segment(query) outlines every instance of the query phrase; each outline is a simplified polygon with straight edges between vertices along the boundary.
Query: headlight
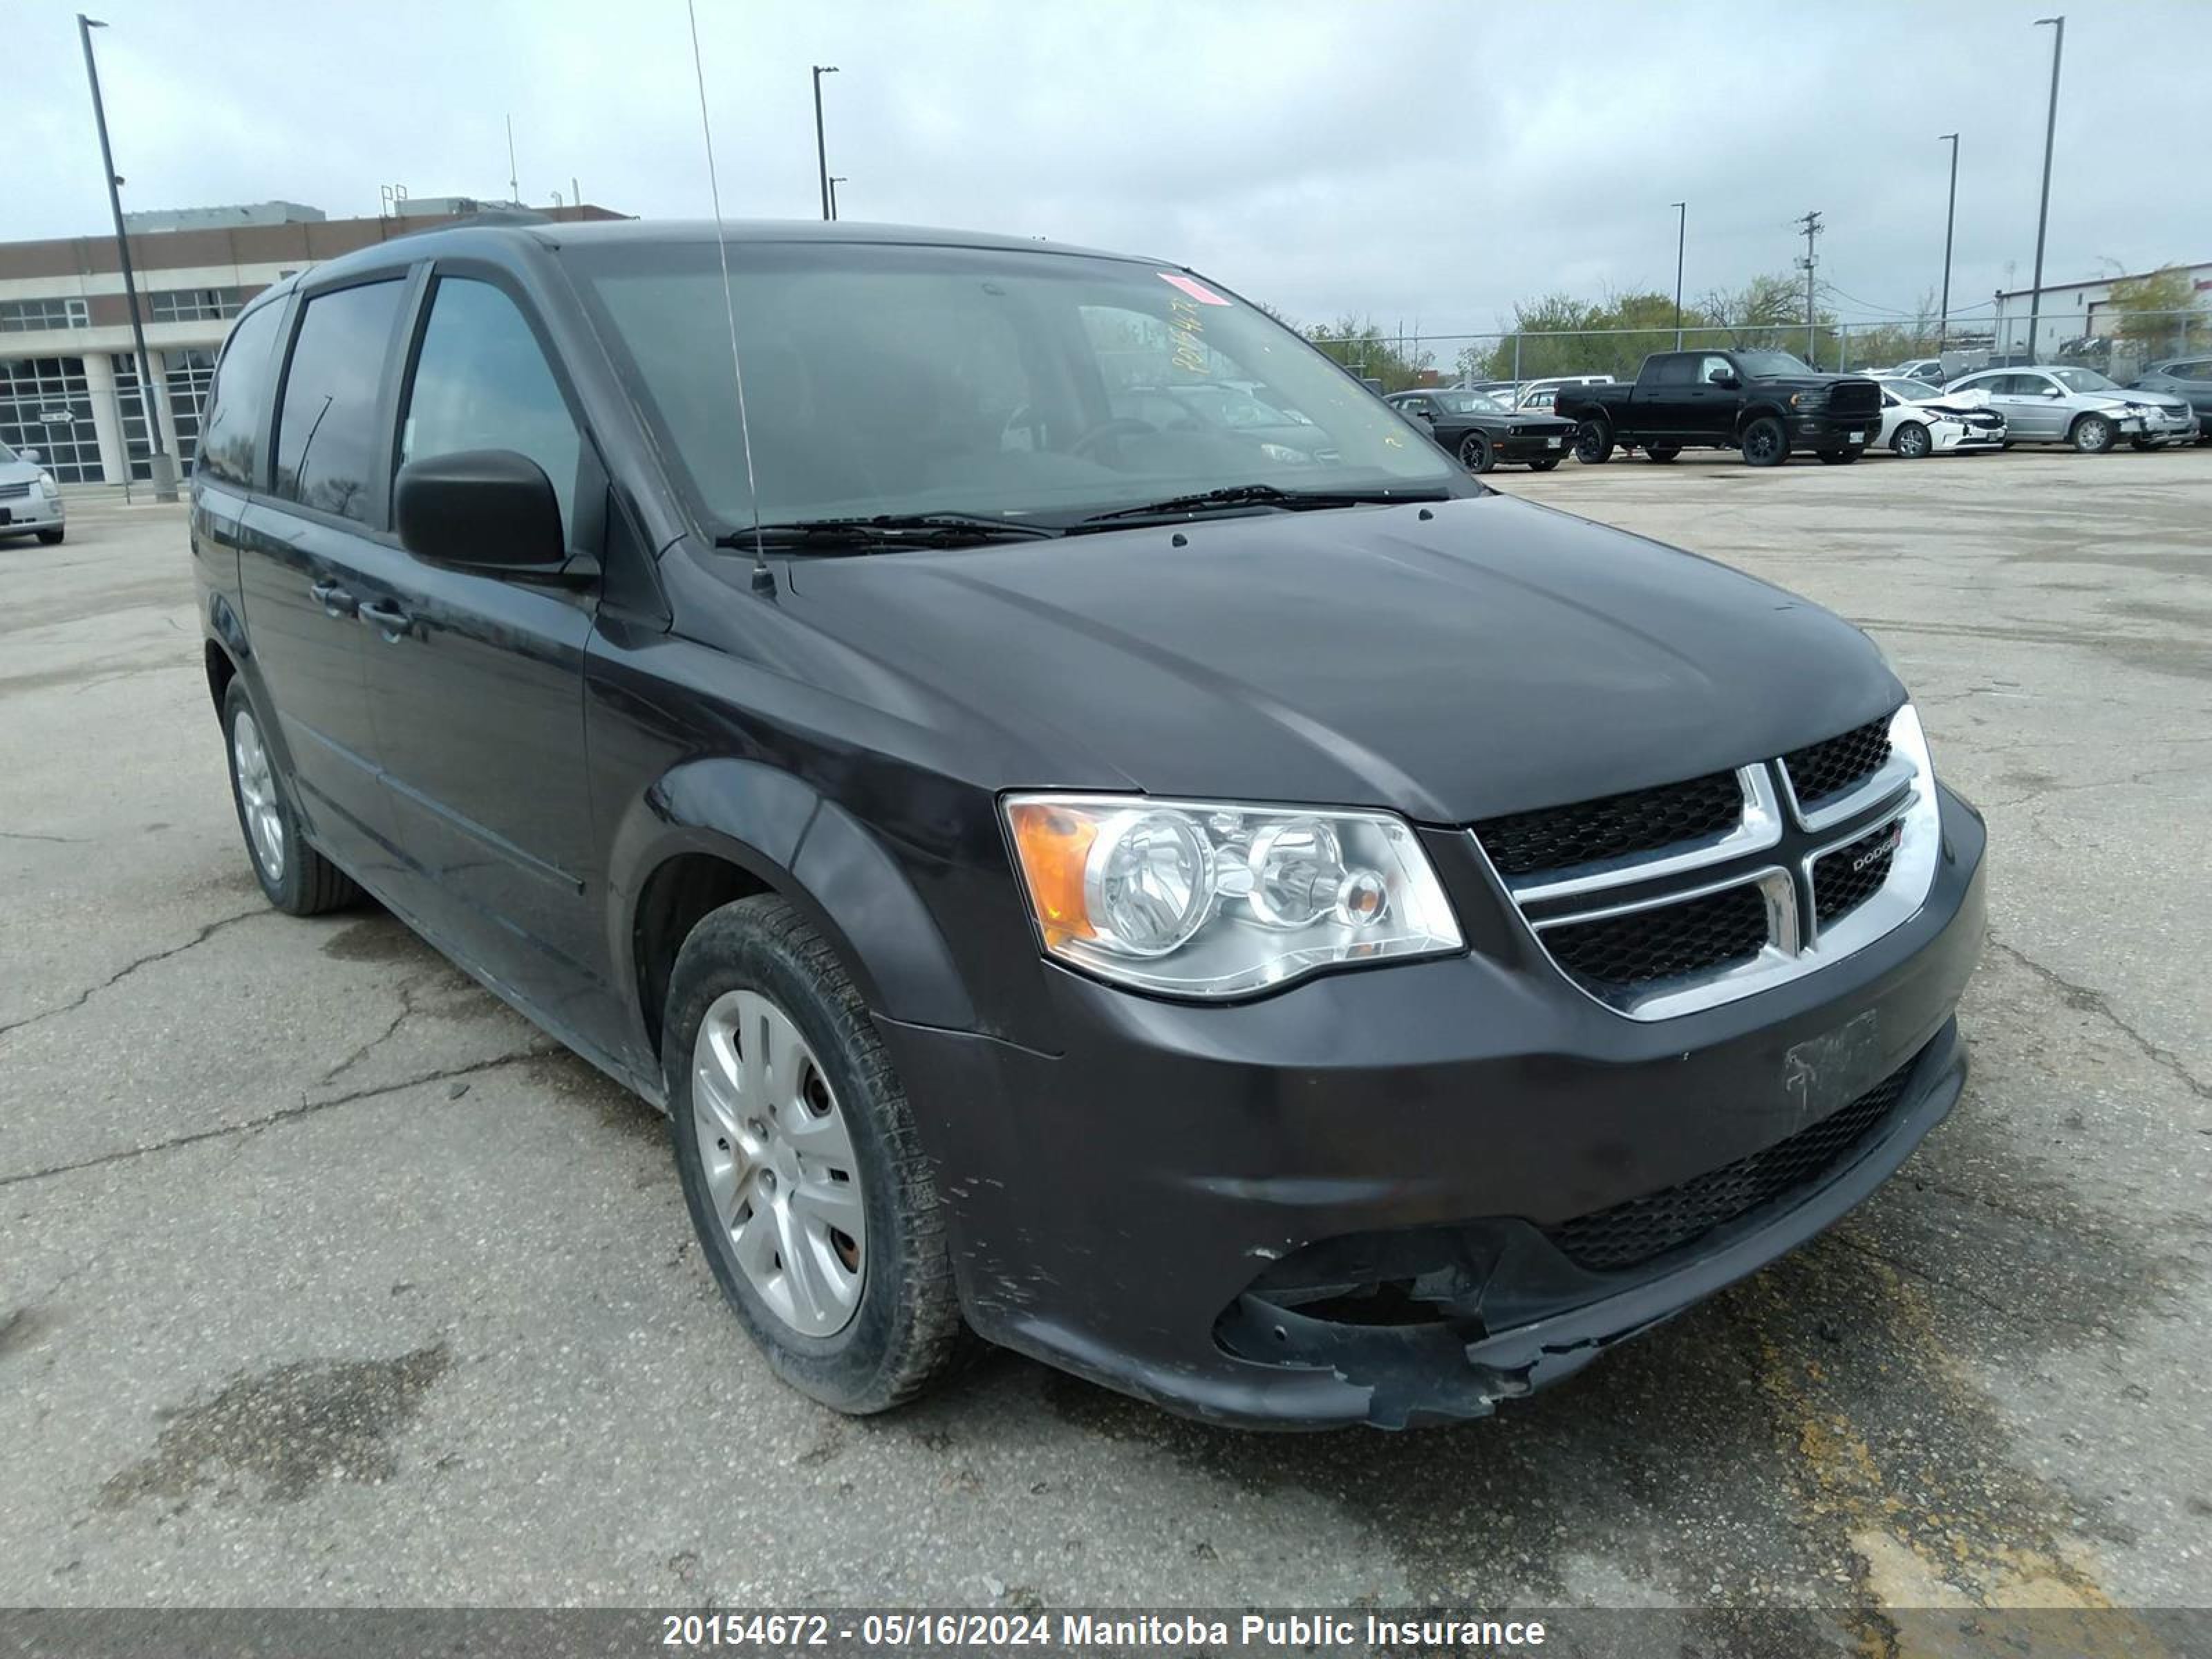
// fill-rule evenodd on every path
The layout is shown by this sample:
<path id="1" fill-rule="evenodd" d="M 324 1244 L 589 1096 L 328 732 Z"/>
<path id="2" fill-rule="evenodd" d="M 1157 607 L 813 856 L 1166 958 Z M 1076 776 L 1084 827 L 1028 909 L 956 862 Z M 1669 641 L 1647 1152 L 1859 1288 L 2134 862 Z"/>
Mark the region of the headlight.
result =
<path id="1" fill-rule="evenodd" d="M 41 472 L 39 482 L 42 494 L 50 500 L 57 500 L 60 497 L 58 483 L 51 473 Z"/>
<path id="2" fill-rule="evenodd" d="M 1330 965 L 1454 952 L 1463 946 L 1455 917 L 1411 828 L 1390 813 L 1282 808 L 1109 796 L 1041 794 L 1009 796 L 1003 808 L 1033 913 L 1048 954 L 1114 981 L 1164 994 L 1204 998 L 1235 996 L 1276 986 Z"/>

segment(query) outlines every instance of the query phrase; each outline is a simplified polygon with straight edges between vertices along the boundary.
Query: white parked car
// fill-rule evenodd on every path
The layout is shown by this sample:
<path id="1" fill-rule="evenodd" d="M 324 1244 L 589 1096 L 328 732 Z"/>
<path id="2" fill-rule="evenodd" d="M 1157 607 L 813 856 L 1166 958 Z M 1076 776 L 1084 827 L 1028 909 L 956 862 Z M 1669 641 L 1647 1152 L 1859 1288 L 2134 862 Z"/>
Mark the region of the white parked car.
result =
<path id="1" fill-rule="evenodd" d="M 2007 419 L 1991 406 L 1987 392 L 1965 389 L 1954 394 L 1917 380 L 1887 376 L 1877 380 L 1882 397 L 1881 423 L 1870 447 L 1887 450 L 1904 459 L 1920 459 L 1930 454 L 2003 447 L 2008 438 Z"/>
<path id="2" fill-rule="evenodd" d="M 2101 453 L 2125 436 L 2136 449 L 2152 449 L 2170 442 L 2194 442 L 2197 419 L 2187 399 L 2172 394 L 2123 388 L 2098 371 L 2069 366 L 2039 365 L 1984 371 L 1953 381 L 1944 389 L 1947 399 L 1970 390 L 1986 393 L 1991 407 L 2005 416 L 2012 442 L 2068 444 L 2082 453 Z"/>
<path id="3" fill-rule="evenodd" d="M 54 477 L 40 465 L 40 452 L 33 448 L 16 451 L 0 442 L 0 538 L 33 533 L 40 543 L 50 545 L 63 542 L 65 531 L 65 510 Z"/>

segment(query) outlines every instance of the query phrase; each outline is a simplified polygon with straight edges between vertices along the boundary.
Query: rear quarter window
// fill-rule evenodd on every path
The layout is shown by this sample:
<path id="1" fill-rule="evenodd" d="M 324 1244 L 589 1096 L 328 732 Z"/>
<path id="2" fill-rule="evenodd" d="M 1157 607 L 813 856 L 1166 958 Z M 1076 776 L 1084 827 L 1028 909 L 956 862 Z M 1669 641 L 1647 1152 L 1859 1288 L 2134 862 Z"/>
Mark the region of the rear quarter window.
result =
<path id="1" fill-rule="evenodd" d="M 260 418 L 267 402 L 271 374 L 271 355 L 284 307 L 273 301 L 239 319 L 218 363 L 205 424 L 197 449 L 197 473 L 244 488 L 252 487 Z"/>

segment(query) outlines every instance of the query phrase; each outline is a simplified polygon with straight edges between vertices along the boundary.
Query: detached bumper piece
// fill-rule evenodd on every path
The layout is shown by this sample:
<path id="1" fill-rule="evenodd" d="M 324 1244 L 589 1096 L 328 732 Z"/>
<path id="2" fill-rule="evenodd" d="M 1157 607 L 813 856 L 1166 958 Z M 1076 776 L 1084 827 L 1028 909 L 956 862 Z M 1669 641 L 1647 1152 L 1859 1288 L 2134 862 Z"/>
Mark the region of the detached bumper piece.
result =
<path id="1" fill-rule="evenodd" d="M 1965 1070 L 1954 1026 L 1874 1088 L 1783 1141 L 1689 1182 L 1544 1229 L 1515 1217 L 1322 1240 L 1271 1266 L 1224 1310 L 1214 1328 L 1217 1345 L 1237 1358 L 1293 1371 L 1323 1371 L 1369 1393 L 1368 1420 L 1388 1429 L 1474 1418 L 1579 1370 L 1612 1344 L 1642 1332 L 1770 1261 L 1825 1228 L 1893 1174 L 1957 1097 Z"/>

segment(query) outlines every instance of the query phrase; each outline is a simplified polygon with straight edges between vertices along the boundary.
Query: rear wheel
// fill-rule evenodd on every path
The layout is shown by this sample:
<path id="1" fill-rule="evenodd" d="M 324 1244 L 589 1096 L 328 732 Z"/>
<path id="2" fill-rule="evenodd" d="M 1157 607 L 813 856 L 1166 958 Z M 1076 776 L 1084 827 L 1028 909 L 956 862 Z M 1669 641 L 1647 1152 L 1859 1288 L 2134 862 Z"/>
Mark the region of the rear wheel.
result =
<path id="1" fill-rule="evenodd" d="M 1932 448 L 1931 434 L 1924 425 L 1917 422 L 1905 422 L 1898 428 L 1891 441 L 1891 447 L 1896 454 L 1904 459 L 1922 459 L 1929 454 Z"/>
<path id="2" fill-rule="evenodd" d="M 1645 452 L 1647 458 L 1654 463 L 1668 463 L 1675 460 L 1680 453 L 1680 447 L 1673 445 L 1647 446 Z"/>
<path id="3" fill-rule="evenodd" d="M 963 1334 L 939 1198 L 901 1085 L 857 990 L 832 947 L 781 898 L 761 895 L 715 910 L 685 939 L 674 969 L 662 1049 L 674 1152 L 686 1200 L 713 1273 L 740 1322 L 781 1379 L 827 1406 L 854 1415 L 880 1412 L 915 1397 L 955 1359 Z"/>
<path id="4" fill-rule="evenodd" d="M 2077 452 L 2084 453 L 2104 453 L 2114 447 L 2117 433 L 2113 423 L 2105 416 L 2093 413 L 2081 416 L 2075 422 L 2069 433 L 2069 439 Z"/>
<path id="5" fill-rule="evenodd" d="M 305 917 L 356 903 L 362 895 L 354 882 L 305 841 L 275 757 L 242 680 L 234 676 L 224 695 L 223 723 L 234 805 L 257 879 L 270 903 L 287 913 Z"/>
<path id="6" fill-rule="evenodd" d="M 1786 432 L 1778 418 L 1770 416 L 1756 418 L 1744 428 L 1741 441 L 1743 459 L 1747 465 L 1757 467 L 1779 466 L 1788 459 L 1789 448 Z"/>
<path id="7" fill-rule="evenodd" d="M 1462 441 L 1458 447 L 1458 459 L 1471 473 L 1487 473 L 1494 465 L 1494 456 L 1492 445 L 1485 434 L 1478 431 L 1468 433 Z"/>
<path id="8" fill-rule="evenodd" d="M 1614 447 L 1614 441 L 1609 423 L 1600 418 L 1583 422 L 1577 434 L 1574 453 L 1578 462 L 1587 465 L 1603 464 L 1611 459 Z"/>

